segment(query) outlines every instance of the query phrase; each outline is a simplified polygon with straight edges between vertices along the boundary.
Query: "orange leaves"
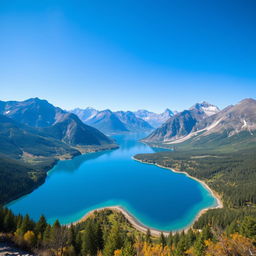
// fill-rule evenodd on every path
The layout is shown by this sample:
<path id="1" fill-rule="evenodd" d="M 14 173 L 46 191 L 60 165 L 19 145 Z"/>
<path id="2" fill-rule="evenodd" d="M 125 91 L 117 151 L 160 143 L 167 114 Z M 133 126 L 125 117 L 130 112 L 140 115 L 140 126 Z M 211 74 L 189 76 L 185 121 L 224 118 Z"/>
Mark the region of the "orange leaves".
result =
<path id="1" fill-rule="evenodd" d="M 145 242 L 143 243 L 139 243 L 139 242 L 135 244 L 135 246 L 137 251 L 137 255 L 142 256 L 170 256 L 170 250 L 167 246 L 163 247 L 159 244 L 150 244 Z"/>
<path id="2" fill-rule="evenodd" d="M 256 249 L 253 244 L 251 239 L 244 237 L 241 235 L 237 233 L 230 235 L 230 237 L 224 236 L 221 237 L 218 242 L 214 243 L 210 242 L 206 251 L 206 256 L 221 256 L 238 255 L 242 256 L 255 255 L 256 253 Z"/>

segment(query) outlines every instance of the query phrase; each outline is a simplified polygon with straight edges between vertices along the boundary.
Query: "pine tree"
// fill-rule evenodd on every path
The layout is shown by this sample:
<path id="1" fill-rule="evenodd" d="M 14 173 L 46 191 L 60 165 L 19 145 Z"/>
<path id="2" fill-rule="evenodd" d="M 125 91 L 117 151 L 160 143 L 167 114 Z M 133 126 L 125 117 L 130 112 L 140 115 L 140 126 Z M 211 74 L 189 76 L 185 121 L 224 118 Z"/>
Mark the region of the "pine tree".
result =
<path id="1" fill-rule="evenodd" d="M 189 229 L 186 235 L 186 239 L 185 237 L 187 248 L 190 248 L 193 244 L 196 239 L 196 236 L 192 229 Z"/>
<path id="2" fill-rule="evenodd" d="M 16 225 L 14 216 L 10 210 L 8 210 L 7 209 L 6 214 L 3 221 L 3 230 L 6 232 L 14 232 L 16 228 Z"/>
<path id="3" fill-rule="evenodd" d="M 47 225 L 47 226 L 44 232 L 43 237 L 43 242 L 44 248 L 49 248 L 51 244 L 51 238 L 52 240 L 51 235 L 52 229 L 50 225 Z"/>
<path id="4" fill-rule="evenodd" d="M 241 234 L 245 236 L 246 237 L 254 239 L 256 239 L 256 218 L 250 217 L 252 216 L 248 216 L 246 217 L 245 217 L 241 224 L 241 226 L 240 230 Z"/>
<path id="5" fill-rule="evenodd" d="M 36 234 L 40 234 L 39 233 L 43 234 L 47 226 L 46 218 L 42 215 L 39 220 L 36 224 L 35 226 L 35 230 Z"/>
<path id="6" fill-rule="evenodd" d="M 205 240 L 211 239 L 213 236 L 209 225 L 207 225 L 203 227 L 202 231 L 201 235 L 202 233 L 202 239 Z"/>
<path id="7" fill-rule="evenodd" d="M 133 245 L 133 241 L 129 238 L 127 237 L 125 240 L 124 245 L 122 249 L 122 256 L 132 256 L 136 255 L 136 253 L 135 249 Z"/>
<path id="8" fill-rule="evenodd" d="M 150 244 L 152 243 L 151 234 L 150 230 L 148 229 L 147 228 L 146 238 L 145 236 L 145 241 Z"/>
<path id="9" fill-rule="evenodd" d="M 109 235 L 107 238 L 103 252 L 103 255 L 106 256 L 113 256 L 114 252 L 116 249 L 120 249 L 122 246 L 122 239 L 120 235 L 120 230 L 118 222 L 114 222 L 114 223 L 111 230 Z"/>
<path id="10" fill-rule="evenodd" d="M 159 243 L 163 246 L 161 247 L 165 247 L 167 245 L 166 238 L 162 232 L 161 232 L 159 240 Z"/>
<path id="11" fill-rule="evenodd" d="M 200 256 L 204 255 L 205 248 L 206 248 L 204 240 L 201 234 L 199 234 L 194 244 L 194 252 L 195 256 Z"/>
<path id="12" fill-rule="evenodd" d="M 28 213 L 27 216 L 26 214 L 22 221 L 20 229 L 22 235 L 23 235 L 29 230 L 33 230 L 33 224 L 29 217 Z"/>
<path id="13" fill-rule="evenodd" d="M 95 231 L 91 220 L 88 220 L 86 228 L 82 237 L 82 255 L 92 255 L 92 256 L 96 255 L 97 251 L 97 243 L 95 233 Z"/>

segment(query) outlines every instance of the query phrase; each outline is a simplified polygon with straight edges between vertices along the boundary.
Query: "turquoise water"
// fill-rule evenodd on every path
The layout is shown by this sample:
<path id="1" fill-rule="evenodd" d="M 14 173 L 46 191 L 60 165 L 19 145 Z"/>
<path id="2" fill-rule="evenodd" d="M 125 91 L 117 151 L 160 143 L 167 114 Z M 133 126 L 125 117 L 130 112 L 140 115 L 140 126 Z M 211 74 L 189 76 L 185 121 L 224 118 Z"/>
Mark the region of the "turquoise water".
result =
<path id="1" fill-rule="evenodd" d="M 136 218 L 142 224 L 152 228 L 164 231 L 177 230 L 187 227 L 194 219 L 200 210 L 210 206 L 216 205 L 216 199 L 198 182 L 190 178 L 183 174 L 173 173 L 172 171 L 152 165 L 140 163 L 132 159 L 132 156 L 139 153 L 150 153 L 164 150 L 150 147 L 137 141 L 142 137 L 138 135 L 121 135 L 115 137 L 120 146 L 119 149 L 108 151 L 82 155 L 70 160 L 59 161 L 57 165 L 49 172 L 45 183 L 31 193 L 9 204 L 8 207 L 16 213 L 24 214 L 28 213 L 33 219 L 37 220 L 41 214 L 45 215 L 49 223 L 53 223 L 57 218 L 63 224 L 68 224 L 76 221 L 91 210 L 107 206 L 121 206 Z"/>

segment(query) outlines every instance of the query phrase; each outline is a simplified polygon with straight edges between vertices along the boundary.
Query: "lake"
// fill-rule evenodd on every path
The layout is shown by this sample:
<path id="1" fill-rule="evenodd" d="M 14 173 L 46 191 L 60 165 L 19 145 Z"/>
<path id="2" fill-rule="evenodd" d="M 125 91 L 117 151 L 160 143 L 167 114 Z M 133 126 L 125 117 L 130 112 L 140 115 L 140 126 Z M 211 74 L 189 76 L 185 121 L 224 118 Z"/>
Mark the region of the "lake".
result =
<path id="1" fill-rule="evenodd" d="M 177 230 L 182 229 L 191 224 L 201 209 L 217 205 L 217 201 L 207 189 L 195 180 L 190 178 L 183 174 L 173 172 L 169 170 L 152 165 L 141 163 L 132 159 L 132 156 L 139 153 L 151 153 L 164 150 L 160 149 L 152 148 L 138 141 L 138 140 L 144 136 L 136 134 L 131 135 L 119 135 L 114 137 L 120 146 L 119 149 L 108 151 L 86 154 L 76 157 L 71 160 L 59 161 L 48 173 L 45 183 L 31 193 L 7 205 L 14 213 L 29 214 L 34 220 L 38 220 L 40 215 L 44 214 L 49 223 L 53 223 L 57 218 L 62 224 L 68 224 L 77 221 L 90 211 L 96 209 L 108 206 L 120 206 L 126 210 L 145 226 L 164 231 Z"/>

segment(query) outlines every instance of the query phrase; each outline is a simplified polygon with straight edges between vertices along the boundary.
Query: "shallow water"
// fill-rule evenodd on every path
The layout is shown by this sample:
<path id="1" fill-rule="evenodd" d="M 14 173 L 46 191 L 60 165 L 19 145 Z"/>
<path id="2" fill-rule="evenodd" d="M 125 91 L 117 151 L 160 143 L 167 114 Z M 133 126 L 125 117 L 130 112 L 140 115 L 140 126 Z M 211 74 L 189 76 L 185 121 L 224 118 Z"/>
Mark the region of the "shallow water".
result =
<path id="1" fill-rule="evenodd" d="M 33 219 L 37 220 L 43 213 L 50 224 L 57 219 L 63 224 L 67 224 L 78 220 L 89 211 L 106 206 L 120 206 L 125 209 L 144 225 L 156 229 L 164 231 L 177 230 L 187 227 L 194 219 L 201 209 L 216 205 L 216 199 L 198 182 L 190 178 L 183 174 L 175 173 L 169 170 L 152 165 L 140 163 L 132 159 L 132 156 L 139 153 L 150 153 L 164 150 L 150 147 L 137 141 L 143 135 L 120 135 L 115 137 L 121 148 L 109 151 L 87 154 L 76 157 L 71 160 L 59 161 L 57 165 L 49 172 L 45 183 L 31 193 L 7 205 L 14 213 L 29 214 Z"/>

